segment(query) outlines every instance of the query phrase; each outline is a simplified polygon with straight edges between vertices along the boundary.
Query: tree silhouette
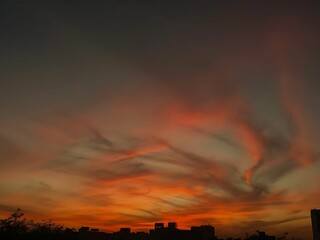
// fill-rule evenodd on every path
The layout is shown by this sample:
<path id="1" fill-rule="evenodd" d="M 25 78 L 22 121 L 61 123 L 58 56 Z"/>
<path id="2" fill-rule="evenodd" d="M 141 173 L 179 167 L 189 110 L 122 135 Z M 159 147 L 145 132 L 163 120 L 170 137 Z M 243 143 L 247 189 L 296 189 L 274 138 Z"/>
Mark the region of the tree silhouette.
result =
<path id="1" fill-rule="evenodd" d="M 17 209 L 14 213 L 11 214 L 8 218 L 0 220 L 0 232 L 2 235 L 4 234 L 9 236 L 14 235 L 21 234 L 27 232 L 29 228 L 29 225 L 33 223 L 21 217 L 25 216 L 24 215 L 21 211 L 21 209 Z"/>
<path id="2" fill-rule="evenodd" d="M 33 239 L 31 240 L 42 239 L 40 240 L 47 239 L 59 239 L 59 236 L 66 230 L 63 225 L 56 224 L 53 220 L 48 220 L 40 222 L 36 222 L 23 218 L 24 214 L 21 210 L 22 209 L 18 209 L 7 218 L 0 220 L 0 239 L 10 240 Z M 72 228 L 71 232 L 73 232 Z M 70 233 L 69 229 L 68 233 Z"/>

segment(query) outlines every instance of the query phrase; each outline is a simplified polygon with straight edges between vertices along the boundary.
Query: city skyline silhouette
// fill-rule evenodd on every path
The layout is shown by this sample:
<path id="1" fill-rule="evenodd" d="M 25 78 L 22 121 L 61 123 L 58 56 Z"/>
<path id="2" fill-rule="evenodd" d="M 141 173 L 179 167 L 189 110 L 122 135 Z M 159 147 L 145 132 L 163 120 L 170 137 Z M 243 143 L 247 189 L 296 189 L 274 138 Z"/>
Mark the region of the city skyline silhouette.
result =
<path id="1" fill-rule="evenodd" d="M 255 233 L 245 233 L 245 237 L 241 236 L 230 236 L 223 238 L 217 236 L 215 227 L 211 225 L 192 226 L 188 229 L 182 229 L 178 228 L 177 222 L 168 222 L 167 225 L 163 222 L 158 222 L 154 223 L 154 227 L 146 232 L 144 231 L 131 231 L 131 227 L 121 227 L 118 231 L 110 232 L 101 231 L 100 229 L 86 226 L 82 226 L 78 229 L 65 227 L 50 220 L 38 222 L 24 218 L 24 213 L 18 208 L 15 212 L 5 219 L 0 219 L 0 238 L 8 240 L 49 239 L 74 240 L 72 239 L 83 240 L 192 240 L 196 239 L 201 240 L 242 240 L 284 240 L 288 239 L 289 232 L 285 232 L 277 236 L 268 235 L 265 231 L 256 230 Z M 313 234 L 313 240 L 319 240 L 320 234 L 320 209 L 311 209 L 310 214 L 311 223 Z M 301 238 L 294 236 L 289 236 L 293 239 L 301 239 Z"/>

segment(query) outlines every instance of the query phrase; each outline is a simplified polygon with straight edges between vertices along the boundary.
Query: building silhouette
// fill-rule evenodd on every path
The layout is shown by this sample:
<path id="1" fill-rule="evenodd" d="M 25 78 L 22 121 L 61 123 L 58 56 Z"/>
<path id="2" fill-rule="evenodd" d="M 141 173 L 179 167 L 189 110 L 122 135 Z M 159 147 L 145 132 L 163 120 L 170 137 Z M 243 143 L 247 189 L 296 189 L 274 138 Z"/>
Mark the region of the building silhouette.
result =
<path id="1" fill-rule="evenodd" d="M 107 240 L 148 240 L 150 239 L 148 233 L 144 232 L 131 232 L 131 229 L 129 228 L 120 228 L 120 231 L 116 232 L 115 232 L 111 235 L 110 235 L 108 239 L 104 239 Z"/>
<path id="2" fill-rule="evenodd" d="M 313 209 L 309 212 L 311 213 L 311 218 L 313 234 L 313 239 L 316 240 L 320 240 L 320 209 Z"/>
<path id="3" fill-rule="evenodd" d="M 150 230 L 150 240 L 195 240 L 193 239 L 202 240 L 216 240 L 214 227 L 210 225 L 196 226 L 191 227 L 190 230 L 182 230 L 177 228 L 177 224 L 174 222 L 169 222 L 167 227 L 164 226 L 164 223 L 155 223 L 154 228 L 155 229 Z"/>
<path id="4" fill-rule="evenodd" d="M 70 235 L 65 238 L 67 239 L 74 240 L 72 239 L 79 240 L 104 240 L 111 239 L 112 234 L 107 233 L 103 232 L 100 232 L 99 229 L 95 228 L 91 228 L 86 226 L 82 226 L 84 227 L 79 228 L 78 232 L 72 233 L 74 234 L 68 234 Z M 63 239 L 63 237 L 60 238 Z"/>
<path id="5" fill-rule="evenodd" d="M 256 231 L 258 232 L 258 236 L 259 240 L 276 240 L 276 237 L 274 236 L 270 236 L 265 233 L 266 232 L 260 231 Z"/>
<path id="6" fill-rule="evenodd" d="M 114 240 L 130 240 L 132 239 L 132 235 L 131 230 L 130 228 L 120 228 L 120 231 L 116 232 L 113 233 L 112 238 Z"/>

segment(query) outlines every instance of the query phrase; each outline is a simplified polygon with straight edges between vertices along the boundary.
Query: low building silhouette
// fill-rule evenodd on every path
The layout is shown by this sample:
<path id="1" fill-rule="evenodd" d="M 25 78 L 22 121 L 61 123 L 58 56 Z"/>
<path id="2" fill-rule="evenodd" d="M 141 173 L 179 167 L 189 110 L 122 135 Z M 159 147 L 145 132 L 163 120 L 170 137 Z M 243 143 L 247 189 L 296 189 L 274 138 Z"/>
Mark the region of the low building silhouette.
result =
<path id="1" fill-rule="evenodd" d="M 113 233 L 112 238 L 114 240 L 131 240 L 132 238 L 131 229 L 129 228 L 120 228 L 120 231 L 116 232 Z"/>
<path id="2" fill-rule="evenodd" d="M 148 233 L 144 232 L 131 232 L 131 229 L 129 228 L 120 228 L 120 231 L 116 232 L 114 232 L 109 240 L 149 240 L 150 238 Z"/>
<path id="3" fill-rule="evenodd" d="M 134 240 L 149 240 L 150 238 L 148 233 L 144 232 L 136 232 L 134 236 Z"/>
<path id="4" fill-rule="evenodd" d="M 195 236 L 199 237 L 199 239 L 208 240 L 215 239 L 215 228 L 210 225 L 203 225 L 201 226 L 192 226 L 191 229 L 192 235 Z"/>
<path id="5" fill-rule="evenodd" d="M 277 240 L 276 236 L 272 236 L 268 235 L 263 231 L 257 231 L 257 234 L 252 234 L 254 235 L 246 236 L 248 237 L 244 239 L 246 240 Z"/>
<path id="6" fill-rule="evenodd" d="M 168 222 L 168 227 L 164 227 L 164 223 L 155 223 L 155 225 L 154 229 L 150 230 L 150 240 L 195 240 L 193 239 L 202 240 L 216 240 L 214 227 L 210 225 L 198 226 L 194 226 L 189 229 L 191 230 L 181 230 L 177 228 L 177 224 L 174 222 L 170 222 L 169 224 Z"/>
<path id="7" fill-rule="evenodd" d="M 84 227 L 79 228 L 78 232 L 76 235 L 76 239 L 79 240 L 107 240 L 111 239 L 112 234 L 107 233 L 103 232 L 100 232 L 99 229 L 95 228 L 90 229 L 90 227 L 86 227 L 82 226 Z"/>
<path id="8" fill-rule="evenodd" d="M 268 235 L 264 232 L 262 231 L 257 231 L 258 233 L 258 239 L 261 240 L 276 240 L 276 238 L 277 237 Z"/>

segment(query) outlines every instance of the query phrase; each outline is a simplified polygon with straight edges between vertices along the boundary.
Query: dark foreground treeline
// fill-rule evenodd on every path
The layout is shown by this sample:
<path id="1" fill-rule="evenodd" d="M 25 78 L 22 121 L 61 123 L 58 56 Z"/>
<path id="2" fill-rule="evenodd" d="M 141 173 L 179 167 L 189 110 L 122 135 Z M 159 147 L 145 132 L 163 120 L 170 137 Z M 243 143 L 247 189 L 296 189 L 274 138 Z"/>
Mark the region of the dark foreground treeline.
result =
<path id="1" fill-rule="evenodd" d="M 18 210 L 5 219 L 0 219 L 0 240 L 185 240 L 187 239 L 177 239 L 177 235 L 166 235 L 166 239 L 161 239 L 164 237 L 157 237 L 154 239 L 148 234 L 143 232 L 132 233 L 127 231 L 129 229 L 122 229 L 125 231 L 121 231 L 112 233 L 108 233 L 96 231 L 90 231 L 86 228 L 84 232 L 80 228 L 78 232 L 75 228 L 66 228 L 62 225 L 57 224 L 50 220 L 40 222 L 36 222 L 32 220 L 28 220 L 24 218 L 24 215 L 19 208 Z M 262 232 L 256 231 L 258 232 L 250 235 L 249 234 L 242 240 L 286 240 L 287 233 L 279 237 L 269 236 Z M 214 236 L 208 236 L 204 237 L 198 236 L 196 240 L 223 240 L 217 238 Z M 228 238 L 225 240 L 241 240 L 241 238 Z"/>
<path id="2" fill-rule="evenodd" d="M 23 217 L 24 215 L 19 208 L 17 211 L 11 214 L 8 218 L 0 220 L 0 240 L 39 240 L 56 240 L 67 239 L 74 240 L 78 239 L 76 230 L 74 229 L 65 228 L 64 226 L 57 224 L 50 220 L 40 222 L 36 222 L 32 220 L 28 220 Z"/>

